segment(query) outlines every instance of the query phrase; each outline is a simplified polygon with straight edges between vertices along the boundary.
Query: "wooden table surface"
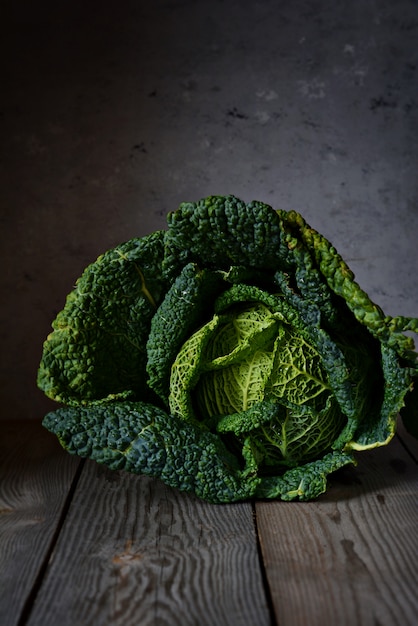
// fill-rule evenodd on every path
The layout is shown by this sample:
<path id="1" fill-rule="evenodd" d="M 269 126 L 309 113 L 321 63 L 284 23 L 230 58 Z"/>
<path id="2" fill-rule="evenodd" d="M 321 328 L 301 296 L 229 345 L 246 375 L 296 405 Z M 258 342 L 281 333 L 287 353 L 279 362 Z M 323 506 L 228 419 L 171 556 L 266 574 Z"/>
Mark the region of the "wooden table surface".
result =
<path id="1" fill-rule="evenodd" d="M 416 625 L 418 621 L 418 444 L 401 429 L 389 446 L 359 454 L 357 468 L 344 468 L 331 479 L 329 491 L 316 501 L 307 503 L 264 502 L 212 505 L 165 487 L 160 481 L 109 470 L 65 453 L 56 439 L 36 421 L 0 421 L 0 626 L 113 626 L 182 625 L 216 626 L 319 625 L 357 626 Z"/>

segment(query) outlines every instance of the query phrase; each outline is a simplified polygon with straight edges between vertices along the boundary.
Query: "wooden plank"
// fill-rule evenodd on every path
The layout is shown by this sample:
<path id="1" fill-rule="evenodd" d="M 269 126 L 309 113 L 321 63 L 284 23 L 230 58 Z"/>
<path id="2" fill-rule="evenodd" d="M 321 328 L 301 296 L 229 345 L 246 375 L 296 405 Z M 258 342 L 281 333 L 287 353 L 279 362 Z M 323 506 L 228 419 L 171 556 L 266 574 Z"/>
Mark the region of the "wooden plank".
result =
<path id="1" fill-rule="evenodd" d="M 46 431 L 39 422 L 40 421 L 0 421 L 0 621 L 2 625 L 13 626 L 17 624 L 35 587 L 49 549 L 57 530 L 68 493 L 80 462 L 63 451 L 56 438 Z"/>
<path id="2" fill-rule="evenodd" d="M 160 481 L 119 472 L 112 472 L 92 462 L 87 462 L 85 466 L 75 495 L 28 625 L 33 626 L 67 626 L 92 624 L 96 626 L 181 625 L 235 626 L 253 624 L 260 626 L 271 624 L 264 592 L 251 504 L 246 503 L 231 505 L 211 505 L 166 487 Z"/>
<path id="3" fill-rule="evenodd" d="M 285 626 L 336 624 L 340 626 L 350 626 L 354 624 L 387 626 L 397 624 L 416 625 L 418 610 L 418 570 L 417 566 L 418 546 L 418 468 L 396 437 L 389 446 L 358 454 L 358 468 L 342 470 L 329 491 L 316 502 L 304 503 L 260 503 L 256 504 L 257 520 L 267 577 L 278 624 Z"/>

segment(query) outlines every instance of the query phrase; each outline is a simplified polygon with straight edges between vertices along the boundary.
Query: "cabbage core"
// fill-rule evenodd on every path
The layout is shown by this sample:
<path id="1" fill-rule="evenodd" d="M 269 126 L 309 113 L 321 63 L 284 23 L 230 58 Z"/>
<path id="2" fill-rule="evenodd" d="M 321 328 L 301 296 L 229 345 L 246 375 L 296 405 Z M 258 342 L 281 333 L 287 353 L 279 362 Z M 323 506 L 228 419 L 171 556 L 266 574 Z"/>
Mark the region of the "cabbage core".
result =
<path id="1" fill-rule="evenodd" d="M 217 315 L 188 339 L 181 349 L 172 368 L 169 399 L 171 412 L 186 419 L 190 417 L 222 432 L 232 432 L 241 444 L 246 441 L 261 455 L 265 466 L 287 465 L 292 466 L 303 460 L 315 458 L 329 449 L 344 425 L 345 419 L 333 394 L 321 356 L 316 348 L 278 312 L 273 312 L 262 302 L 246 302 L 232 305 L 227 311 Z"/>

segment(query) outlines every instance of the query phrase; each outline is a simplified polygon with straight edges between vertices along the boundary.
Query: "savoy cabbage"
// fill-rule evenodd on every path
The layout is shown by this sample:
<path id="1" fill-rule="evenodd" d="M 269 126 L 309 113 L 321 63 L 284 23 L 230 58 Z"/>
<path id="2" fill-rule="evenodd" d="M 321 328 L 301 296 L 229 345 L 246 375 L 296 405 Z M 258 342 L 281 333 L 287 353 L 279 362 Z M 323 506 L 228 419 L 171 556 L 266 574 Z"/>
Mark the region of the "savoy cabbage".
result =
<path id="1" fill-rule="evenodd" d="M 213 502 L 229 502 L 250 498 L 312 499 L 326 490 L 328 474 L 354 461 L 356 452 L 387 444 L 394 435 L 399 412 L 409 430 L 416 433 L 418 420 L 416 405 L 418 366 L 413 340 L 405 331 L 418 332 L 418 319 L 386 316 L 358 285 L 351 270 L 330 243 L 295 212 L 276 211 L 259 201 L 246 204 L 233 196 L 213 196 L 194 203 L 184 203 L 167 217 L 168 229 L 126 242 L 102 255 L 84 271 L 53 324 L 53 331 L 45 340 L 37 383 L 47 396 L 64 405 L 44 418 L 44 426 L 57 435 L 64 449 L 114 468 L 159 477 L 167 484 Z"/>

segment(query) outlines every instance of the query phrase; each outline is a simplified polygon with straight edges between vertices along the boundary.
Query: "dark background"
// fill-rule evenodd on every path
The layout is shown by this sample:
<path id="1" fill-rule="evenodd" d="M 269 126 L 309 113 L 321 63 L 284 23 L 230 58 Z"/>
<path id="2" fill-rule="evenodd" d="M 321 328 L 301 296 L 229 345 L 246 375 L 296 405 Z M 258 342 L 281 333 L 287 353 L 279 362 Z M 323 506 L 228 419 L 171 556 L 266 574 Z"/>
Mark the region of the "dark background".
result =
<path id="1" fill-rule="evenodd" d="M 183 0 L 122 1 L 111 3 L 70 1 L 9 2 L 0 8 L 1 54 L 0 121 L 1 351 L 1 418 L 39 418 L 53 405 L 36 389 L 35 378 L 43 344 L 51 323 L 83 268 L 101 253 L 120 242 L 165 227 L 165 214 L 183 201 L 192 201 L 211 194 L 234 194 L 246 201 L 257 199 L 283 209 L 300 211 L 310 224 L 329 238 L 355 271 L 359 283 L 388 314 L 418 315 L 417 247 L 418 223 L 418 6 L 416 0 L 380 1 Z"/>

